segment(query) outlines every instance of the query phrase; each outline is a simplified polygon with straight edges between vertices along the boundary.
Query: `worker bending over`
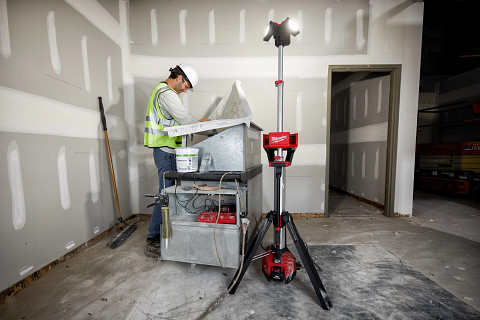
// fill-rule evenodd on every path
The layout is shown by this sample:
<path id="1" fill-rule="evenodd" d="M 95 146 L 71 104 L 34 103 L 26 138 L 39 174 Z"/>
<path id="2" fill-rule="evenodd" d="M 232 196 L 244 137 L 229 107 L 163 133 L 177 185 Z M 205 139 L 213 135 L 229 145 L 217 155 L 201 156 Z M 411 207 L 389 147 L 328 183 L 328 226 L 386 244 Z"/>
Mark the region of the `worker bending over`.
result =
<path id="1" fill-rule="evenodd" d="M 182 137 L 169 137 L 165 129 L 172 126 L 185 125 L 200 122 L 208 121 L 208 118 L 203 118 L 197 121 L 186 109 L 180 98 L 180 93 L 185 92 L 198 84 L 198 76 L 194 68 L 186 64 L 180 64 L 170 69 L 170 75 L 166 80 L 161 82 L 156 86 L 151 95 L 148 104 L 145 124 L 144 143 L 145 146 L 153 149 L 153 157 L 158 171 L 159 185 L 159 195 L 163 189 L 173 185 L 173 180 L 165 179 L 165 186 L 162 173 L 176 170 L 175 147 L 181 147 Z M 146 256 L 156 258 L 160 257 L 160 238 L 162 219 L 161 208 L 161 204 L 154 205 L 154 207 L 148 230 L 146 249 L 144 250 Z"/>

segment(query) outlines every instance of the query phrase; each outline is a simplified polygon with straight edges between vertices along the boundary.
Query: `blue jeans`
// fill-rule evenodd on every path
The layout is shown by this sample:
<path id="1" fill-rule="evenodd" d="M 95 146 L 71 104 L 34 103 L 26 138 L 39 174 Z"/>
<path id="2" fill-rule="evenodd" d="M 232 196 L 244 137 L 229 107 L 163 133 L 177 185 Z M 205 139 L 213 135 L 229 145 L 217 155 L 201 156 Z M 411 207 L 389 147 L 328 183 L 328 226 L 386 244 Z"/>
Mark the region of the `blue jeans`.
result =
<path id="1" fill-rule="evenodd" d="M 158 172 L 159 184 L 159 195 L 164 187 L 166 188 L 174 184 L 174 180 L 165 179 L 165 187 L 163 184 L 163 173 L 169 171 L 176 171 L 176 163 L 175 154 L 171 154 L 163 151 L 159 148 L 153 148 L 153 153 L 155 164 L 157 168 Z M 154 207 L 150 223 L 148 229 L 148 233 L 147 238 L 153 238 L 161 235 L 161 231 L 162 217 L 161 208 L 161 204 L 154 205 Z"/>

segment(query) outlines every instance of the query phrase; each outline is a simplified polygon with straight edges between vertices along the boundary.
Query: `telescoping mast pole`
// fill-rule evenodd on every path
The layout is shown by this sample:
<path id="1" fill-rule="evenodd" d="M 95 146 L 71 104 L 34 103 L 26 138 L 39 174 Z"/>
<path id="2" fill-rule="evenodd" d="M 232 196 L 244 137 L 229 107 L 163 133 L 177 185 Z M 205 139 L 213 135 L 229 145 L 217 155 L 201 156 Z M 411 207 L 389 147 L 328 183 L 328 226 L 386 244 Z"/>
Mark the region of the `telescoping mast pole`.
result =
<path id="1" fill-rule="evenodd" d="M 274 242 L 277 247 L 275 251 L 275 263 L 280 263 L 282 251 L 286 246 L 286 233 L 285 226 L 281 224 L 281 220 L 285 205 L 285 184 L 284 167 L 279 167 L 275 169 L 274 194 L 274 209 L 278 214 L 276 218 L 276 226 L 281 226 L 279 230 L 276 229 L 274 233 Z M 283 132 L 283 90 L 284 86 L 283 77 L 283 45 L 278 45 L 278 79 L 275 83 L 277 87 L 277 132 Z M 279 161 L 284 161 L 283 152 L 283 148 L 277 148 L 277 156 Z"/>

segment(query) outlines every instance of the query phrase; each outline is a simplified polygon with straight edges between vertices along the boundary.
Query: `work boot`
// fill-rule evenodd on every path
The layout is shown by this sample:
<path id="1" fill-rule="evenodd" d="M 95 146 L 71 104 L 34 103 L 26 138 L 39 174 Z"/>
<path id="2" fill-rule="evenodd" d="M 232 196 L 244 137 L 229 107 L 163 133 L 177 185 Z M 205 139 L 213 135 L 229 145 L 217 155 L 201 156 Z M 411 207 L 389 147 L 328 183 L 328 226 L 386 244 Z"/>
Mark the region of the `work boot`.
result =
<path id="1" fill-rule="evenodd" d="M 146 241 L 146 247 L 144 251 L 144 252 L 147 257 L 156 258 L 160 258 L 161 256 L 161 247 L 160 238 L 158 235 L 157 237 L 151 238 L 147 238 Z"/>

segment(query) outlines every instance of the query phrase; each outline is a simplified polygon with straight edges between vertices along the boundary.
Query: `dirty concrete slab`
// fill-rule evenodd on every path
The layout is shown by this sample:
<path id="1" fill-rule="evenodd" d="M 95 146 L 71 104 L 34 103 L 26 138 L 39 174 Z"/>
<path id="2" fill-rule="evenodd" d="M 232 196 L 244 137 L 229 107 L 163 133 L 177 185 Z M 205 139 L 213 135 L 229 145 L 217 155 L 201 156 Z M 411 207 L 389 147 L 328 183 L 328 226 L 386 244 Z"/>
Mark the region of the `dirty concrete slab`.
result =
<path id="1" fill-rule="evenodd" d="M 325 246 L 310 246 L 311 255 L 322 267 L 321 277 L 334 306 L 330 311 L 323 310 L 320 306 L 309 279 L 304 269 L 299 270 L 295 279 L 287 285 L 277 282 L 268 282 L 264 277 L 258 262 L 251 265 L 234 295 L 228 295 L 216 310 L 209 314 L 207 319 L 313 319 L 321 317 L 332 319 L 472 319 L 480 317 L 480 313 L 417 271 L 409 267 L 396 257 L 377 245 L 329 245 Z M 193 274 L 187 264 L 173 262 L 167 262 L 159 272 L 156 279 L 128 319 L 196 319 L 204 313 L 209 305 L 225 292 L 233 276 L 232 270 L 223 270 L 217 267 L 200 266 Z"/>
<path id="2" fill-rule="evenodd" d="M 458 236 L 418 225 L 409 218 L 401 218 L 389 219 L 381 215 L 374 217 L 340 217 L 325 219 L 297 219 L 295 222 L 303 238 L 309 245 L 326 244 L 377 244 L 400 259 L 405 263 L 440 285 L 463 301 L 480 311 L 480 248 L 480 243 Z"/>

